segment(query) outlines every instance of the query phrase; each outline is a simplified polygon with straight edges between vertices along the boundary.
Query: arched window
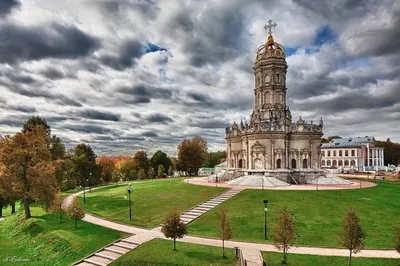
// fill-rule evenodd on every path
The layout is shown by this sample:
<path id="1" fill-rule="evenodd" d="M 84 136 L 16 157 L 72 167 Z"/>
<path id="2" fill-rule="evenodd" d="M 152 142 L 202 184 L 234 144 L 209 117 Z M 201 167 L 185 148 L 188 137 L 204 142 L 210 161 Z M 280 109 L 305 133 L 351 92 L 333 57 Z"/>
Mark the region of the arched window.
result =
<path id="1" fill-rule="evenodd" d="M 308 168 L 308 161 L 309 160 L 305 159 L 303 161 L 303 168 Z"/>
<path id="2" fill-rule="evenodd" d="M 261 99 L 261 93 L 258 93 L 258 98 L 257 96 L 258 100 L 258 105 L 261 105 L 262 104 Z"/>
<path id="3" fill-rule="evenodd" d="M 347 160 L 345 160 L 344 164 L 346 165 L 344 166 L 349 166 L 349 161 Z"/>
<path id="4" fill-rule="evenodd" d="M 238 162 L 238 168 L 242 168 L 243 166 L 242 164 L 243 162 L 241 158 Z"/>
<path id="5" fill-rule="evenodd" d="M 337 162 L 338 161 L 334 160 L 333 159 L 332 166 L 336 167 L 337 166 Z"/>
<path id="6" fill-rule="evenodd" d="M 321 163 L 322 166 L 325 166 L 325 160 L 322 160 Z"/>
<path id="7" fill-rule="evenodd" d="M 274 97 L 274 103 L 279 103 L 280 101 L 280 93 L 279 92 L 275 92 Z"/>
<path id="8" fill-rule="evenodd" d="M 291 167 L 292 169 L 296 169 L 297 168 L 297 164 L 296 159 L 292 159 L 291 162 Z"/>
<path id="9" fill-rule="evenodd" d="M 339 160 L 339 166 L 343 166 L 343 161 L 341 160 Z"/>
<path id="10" fill-rule="evenodd" d="M 234 166 L 234 160 L 232 158 L 231 163 L 231 168 L 235 167 Z"/>
<path id="11" fill-rule="evenodd" d="M 277 159 L 276 166 L 277 169 L 280 169 L 281 167 L 281 159 Z"/>
<path id="12" fill-rule="evenodd" d="M 271 103 L 271 94 L 268 90 L 265 94 L 265 99 L 266 103 Z"/>
<path id="13" fill-rule="evenodd" d="M 327 166 L 331 166 L 331 161 L 329 160 L 327 160 Z"/>
<path id="14" fill-rule="evenodd" d="M 355 160 L 351 160 L 351 166 L 355 166 L 356 163 Z"/>
<path id="15" fill-rule="evenodd" d="M 276 82 L 278 85 L 281 81 L 280 76 L 280 74 L 276 74 Z"/>

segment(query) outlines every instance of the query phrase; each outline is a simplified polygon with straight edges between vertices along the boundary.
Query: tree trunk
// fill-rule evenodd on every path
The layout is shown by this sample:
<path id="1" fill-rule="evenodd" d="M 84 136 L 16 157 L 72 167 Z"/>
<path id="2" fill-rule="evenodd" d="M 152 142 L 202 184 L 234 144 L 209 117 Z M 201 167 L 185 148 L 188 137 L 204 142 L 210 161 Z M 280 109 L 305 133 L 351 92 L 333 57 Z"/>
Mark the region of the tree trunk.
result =
<path id="1" fill-rule="evenodd" d="M 23 203 L 24 207 L 25 217 L 27 219 L 31 218 L 30 206 L 29 201 L 28 199 L 25 199 Z"/>
<path id="2" fill-rule="evenodd" d="M 11 214 L 14 214 L 16 212 L 15 207 L 15 201 L 11 203 L 11 209 L 12 207 Z"/>
<path id="3" fill-rule="evenodd" d="M 75 230 L 77 227 L 77 218 L 75 218 Z"/>
<path id="4" fill-rule="evenodd" d="M 176 238 L 174 238 L 174 249 L 172 250 L 176 251 Z"/>
<path id="5" fill-rule="evenodd" d="M 223 257 L 224 258 L 225 258 L 224 249 L 224 238 L 222 241 Z"/>
<path id="6" fill-rule="evenodd" d="M 349 259 L 348 266 L 351 266 L 352 252 L 352 250 L 350 250 L 350 254 Z"/>
<path id="7" fill-rule="evenodd" d="M 283 253 L 284 256 L 283 257 L 283 264 L 287 264 L 287 250 L 284 246 Z"/>
<path id="8" fill-rule="evenodd" d="M 4 205 L 0 204 L 0 217 L 2 217 L 2 212 L 3 206 Z"/>

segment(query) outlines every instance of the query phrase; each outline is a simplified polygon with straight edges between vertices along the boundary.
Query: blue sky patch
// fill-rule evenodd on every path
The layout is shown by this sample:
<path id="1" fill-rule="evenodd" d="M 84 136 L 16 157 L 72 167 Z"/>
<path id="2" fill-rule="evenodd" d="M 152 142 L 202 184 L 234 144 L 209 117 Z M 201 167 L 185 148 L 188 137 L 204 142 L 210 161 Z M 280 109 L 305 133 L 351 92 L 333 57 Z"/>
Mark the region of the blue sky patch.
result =
<path id="1" fill-rule="evenodd" d="M 336 37 L 334 32 L 330 26 L 329 25 L 326 25 L 322 26 L 317 29 L 316 36 L 314 41 L 314 45 L 320 46 L 326 43 L 331 43 L 336 41 Z"/>
<path id="2" fill-rule="evenodd" d="M 167 49 L 163 47 L 159 46 L 155 44 L 149 43 L 147 43 L 146 49 L 146 53 L 149 53 L 159 51 L 167 51 Z"/>

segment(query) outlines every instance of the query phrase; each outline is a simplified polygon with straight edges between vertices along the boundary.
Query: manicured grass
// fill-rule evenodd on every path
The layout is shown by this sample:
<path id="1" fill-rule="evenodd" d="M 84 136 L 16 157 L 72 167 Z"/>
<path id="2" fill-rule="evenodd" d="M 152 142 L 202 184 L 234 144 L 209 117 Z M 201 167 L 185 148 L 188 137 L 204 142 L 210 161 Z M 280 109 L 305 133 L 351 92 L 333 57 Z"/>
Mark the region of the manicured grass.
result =
<path id="1" fill-rule="evenodd" d="M 63 216 L 63 222 L 59 223 L 59 216 L 45 213 L 40 207 L 35 206 L 31 208 L 33 217 L 25 221 L 24 214 L 20 211 L 0 222 L 0 265 L 52 265 L 70 265 L 77 260 L 81 259 L 109 243 L 126 235 L 125 234 L 81 221 L 78 224 L 78 228 L 74 229 L 74 221 Z"/>
<path id="2" fill-rule="evenodd" d="M 286 205 L 294 215 L 294 219 L 299 235 L 296 244 L 301 245 L 339 247 L 339 237 L 342 231 L 341 226 L 342 217 L 351 206 L 360 217 L 361 224 L 366 234 L 365 244 L 367 248 L 394 248 L 394 227 L 400 223 L 400 183 L 384 182 L 380 185 L 372 188 L 352 190 L 318 191 L 299 191 L 245 190 L 188 225 L 189 234 L 213 237 L 217 238 L 217 232 L 215 228 L 217 221 L 217 213 L 220 208 L 227 208 L 233 228 L 233 239 L 260 242 L 264 242 L 264 210 L 263 199 L 269 199 L 267 220 L 268 228 L 268 238 L 271 239 L 272 235 L 271 225 L 275 222 L 275 218 L 279 209 Z"/>
<path id="3" fill-rule="evenodd" d="M 177 242 L 177 251 L 173 251 L 173 242 L 171 241 L 159 239 L 154 239 L 138 247 L 120 258 L 111 264 L 113 266 L 120 266 L 124 265 L 129 266 L 133 265 L 138 266 L 177 266 L 181 265 L 190 266 L 206 265 L 219 266 L 227 265 L 231 266 L 240 265 L 239 261 L 235 259 L 234 253 L 234 249 L 225 249 L 226 258 L 222 258 L 222 249 L 217 247 Z"/>
<path id="4" fill-rule="evenodd" d="M 134 225 L 147 228 L 152 228 L 162 223 L 169 211 L 175 208 L 178 212 L 182 212 L 200 203 L 225 190 L 224 188 L 218 188 L 187 184 L 180 178 L 174 178 L 172 179 L 166 179 L 132 182 L 132 189 L 131 198 L 133 215 L 131 222 L 129 219 L 129 204 L 127 190 L 127 186 L 110 187 L 97 190 L 90 193 L 86 193 L 86 204 L 83 204 L 83 195 L 80 195 L 80 199 L 86 211 L 93 214 L 115 221 Z"/>
<path id="5" fill-rule="evenodd" d="M 272 252 L 262 252 L 263 258 L 268 264 L 268 266 L 279 266 L 283 265 L 290 266 L 308 266 L 312 265 L 327 266 L 342 266 L 348 264 L 348 257 L 326 256 L 305 255 L 301 254 L 288 254 L 287 264 L 281 264 L 283 257 L 282 253 Z M 399 265 L 400 259 L 393 259 L 371 258 L 356 258 L 352 257 L 352 266 L 395 266 Z"/>

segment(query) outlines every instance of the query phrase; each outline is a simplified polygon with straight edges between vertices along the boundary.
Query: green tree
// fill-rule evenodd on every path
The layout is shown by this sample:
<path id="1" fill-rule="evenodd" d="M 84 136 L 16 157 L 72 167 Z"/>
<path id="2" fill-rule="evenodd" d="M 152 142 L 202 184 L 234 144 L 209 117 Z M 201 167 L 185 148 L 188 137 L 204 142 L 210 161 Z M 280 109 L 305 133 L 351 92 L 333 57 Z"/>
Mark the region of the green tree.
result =
<path id="1" fill-rule="evenodd" d="M 158 176 L 163 176 L 165 173 L 165 169 L 163 165 L 161 163 L 158 167 L 158 171 L 157 172 Z"/>
<path id="2" fill-rule="evenodd" d="M 136 170 L 139 171 L 139 169 L 143 169 L 145 173 L 148 173 L 150 165 L 149 162 L 147 154 L 145 151 L 140 150 L 135 153 L 134 158 L 136 165 Z"/>
<path id="3" fill-rule="evenodd" d="M 72 155 L 68 154 L 61 160 L 57 160 L 56 163 L 56 178 L 58 185 L 62 192 L 63 191 L 64 191 L 75 188 L 77 184 L 77 182 L 75 174 L 75 165 L 72 159 Z"/>
<path id="4" fill-rule="evenodd" d="M 221 160 L 225 159 L 227 156 L 226 151 L 219 151 L 215 152 L 208 152 L 204 163 L 202 166 L 203 167 L 212 168 L 214 167 L 221 162 Z"/>
<path id="5" fill-rule="evenodd" d="M 138 173 L 138 179 L 141 180 L 146 179 L 146 174 L 144 170 L 145 169 L 140 169 Z"/>
<path id="6" fill-rule="evenodd" d="M 286 207 L 285 207 L 280 210 L 276 219 L 272 234 L 274 243 L 278 250 L 283 250 L 283 259 L 282 264 L 287 264 L 287 255 L 288 251 L 293 245 L 297 237 L 297 231 L 291 214 Z"/>
<path id="7" fill-rule="evenodd" d="M 232 230 L 228 216 L 227 210 L 225 209 L 220 209 L 218 213 L 218 223 L 217 227 L 220 239 L 222 240 L 222 244 L 223 256 L 225 258 L 224 248 L 225 246 L 224 244 L 225 240 L 230 240 L 232 237 Z"/>
<path id="8" fill-rule="evenodd" d="M 329 136 L 326 138 L 322 138 L 321 141 L 323 143 L 328 143 L 332 140 L 335 139 L 339 139 L 343 138 L 337 135 L 333 135 L 335 136 Z"/>
<path id="9" fill-rule="evenodd" d="M 83 219 L 85 215 L 85 213 L 77 197 L 75 197 L 67 208 L 66 212 L 68 217 L 71 219 L 74 219 L 74 227 L 76 230 L 77 226 L 77 221 Z"/>
<path id="10" fill-rule="evenodd" d="M 357 215 L 353 210 L 349 210 L 344 217 L 342 221 L 342 227 L 343 231 L 340 242 L 342 246 L 348 249 L 350 251 L 348 265 L 350 266 L 352 258 L 352 253 L 357 253 L 363 249 L 364 245 L 364 241 L 365 235 L 360 224 L 359 219 Z"/>
<path id="11" fill-rule="evenodd" d="M 199 169 L 203 164 L 206 158 L 207 152 L 207 141 L 201 137 L 197 136 L 191 139 L 186 139 L 181 142 L 178 147 L 178 154 L 177 169 L 185 172 L 189 174 L 189 176 L 193 174 L 197 175 Z"/>
<path id="12" fill-rule="evenodd" d="M 159 165 L 163 165 L 164 169 L 169 169 L 169 168 L 172 164 L 171 160 L 169 158 L 166 153 L 165 153 L 160 150 L 159 150 L 155 152 L 150 160 L 150 166 L 154 169 L 158 169 Z"/>
<path id="13" fill-rule="evenodd" d="M 79 144 L 74 148 L 73 153 L 72 160 L 75 166 L 75 173 L 77 180 L 78 185 L 83 186 L 88 186 L 88 185 L 92 186 L 100 183 L 100 172 L 96 163 L 96 155 L 92 149 L 90 145 L 83 144 Z M 92 173 L 90 180 L 89 179 L 90 173 Z"/>
<path id="14" fill-rule="evenodd" d="M 387 141 L 377 141 L 376 144 L 377 147 L 383 147 L 384 149 L 385 156 L 384 157 L 384 164 L 387 165 L 389 164 L 396 165 L 400 164 L 400 143 L 395 143 L 390 141 L 390 139 L 387 139 Z"/>
<path id="15" fill-rule="evenodd" d="M 134 159 L 130 159 L 125 161 L 121 164 L 120 171 L 120 172 L 124 178 L 124 180 L 133 180 L 137 179 L 137 175 L 138 173 L 136 169 L 136 164 Z"/>
<path id="16" fill-rule="evenodd" d="M 174 169 L 172 165 L 171 164 L 168 170 L 168 175 L 170 176 L 174 176 Z"/>
<path id="17" fill-rule="evenodd" d="M 4 166 L 3 174 L 7 181 L 13 183 L 13 188 L 11 193 L 20 193 L 19 197 L 24 207 L 26 220 L 31 217 L 30 208 L 30 204 L 35 201 L 46 203 L 52 198 L 57 190 L 57 184 L 55 176 L 55 172 L 56 168 L 52 159 L 48 143 L 48 137 L 45 129 L 42 126 L 38 125 L 23 132 L 18 133 L 12 137 L 7 137 L 1 141 L 0 154 L 0 164 Z"/>
<path id="18" fill-rule="evenodd" d="M 164 224 L 162 225 L 161 232 L 168 238 L 172 238 L 174 242 L 173 247 L 174 252 L 176 249 L 176 239 L 178 238 L 182 238 L 187 234 L 187 230 L 186 225 L 183 221 L 180 220 L 180 215 L 176 210 L 172 210 L 168 215 L 165 220 Z"/>
<path id="19" fill-rule="evenodd" d="M 66 149 L 64 144 L 62 140 L 58 137 L 54 135 L 51 137 L 50 144 L 50 151 L 52 155 L 52 158 L 53 160 L 62 159 L 64 158 L 66 153 Z"/>

